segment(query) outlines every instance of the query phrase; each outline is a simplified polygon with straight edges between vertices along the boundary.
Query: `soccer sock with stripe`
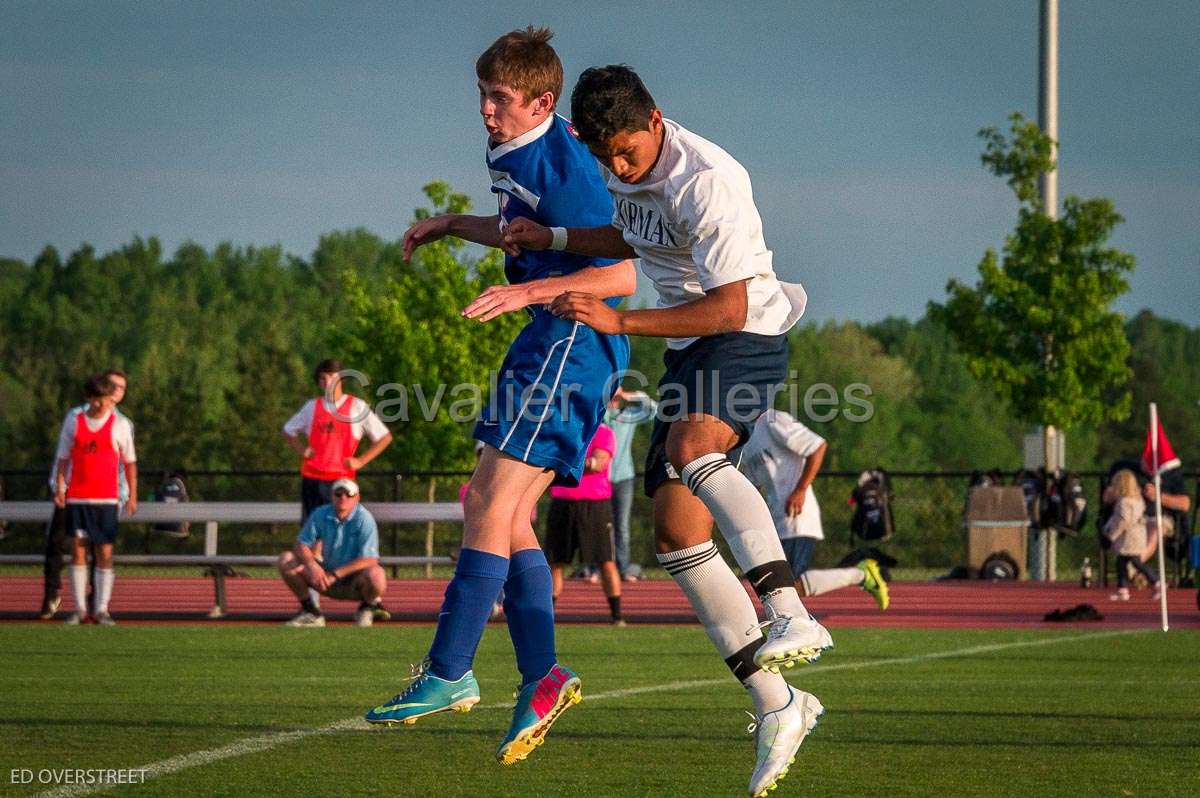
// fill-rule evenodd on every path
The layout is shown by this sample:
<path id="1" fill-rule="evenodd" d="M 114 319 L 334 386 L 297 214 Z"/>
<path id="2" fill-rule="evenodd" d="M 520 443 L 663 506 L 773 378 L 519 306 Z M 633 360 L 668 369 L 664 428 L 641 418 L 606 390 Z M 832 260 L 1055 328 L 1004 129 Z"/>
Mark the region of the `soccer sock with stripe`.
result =
<path id="1" fill-rule="evenodd" d="M 87 615 L 87 590 L 89 569 L 87 565 L 71 565 L 71 580 L 72 594 L 75 604 L 75 611 Z"/>
<path id="2" fill-rule="evenodd" d="M 434 676 L 451 681 L 457 681 L 470 669 L 479 643 L 495 602 L 508 576 L 509 559 L 492 553 L 466 548 L 462 548 L 454 575 L 446 590 L 429 656 L 431 663 L 430 671 Z"/>
<path id="3" fill-rule="evenodd" d="M 99 568 L 96 571 L 96 584 L 94 588 L 96 595 L 96 611 L 97 615 L 103 614 L 108 612 L 115 576 L 114 570 L 110 568 L 105 569 Z"/>
<path id="4" fill-rule="evenodd" d="M 523 686 L 539 679 L 548 673 L 557 660 L 556 652 L 551 572 L 543 551 L 538 547 L 514 552 L 509 562 L 507 580 L 504 584 L 504 596 L 503 607 Z"/>
<path id="5" fill-rule="evenodd" d="M 709 541 L 674 552 L 657 555 L 659 561 L 684 592 L 711 640 L 734 674 L 750 693 L 760 714 L 777 709 L 787 703 L 789 696 L 786 683 L 780 675 L 760 670 L 754 662 L 753 655 L 762 643 L 756 611 L 742 584 L 724 560 L 713 542 Z"/>
<path id="6" fill-rule="evenodd" d="M 717 452 L 704 455 L 686 464 L 681 471 L 681 478 L 690 491 L 703 502 L 713 516 L 730 547 L 731 552 L 764 605 L 777 614 L 807 619 L 808 615 L 795 589 L 793 576 L 777 534 L 769 508 L 761 495 L 749 480 L 737 470 L 724 453 Z"/>
<path id="7" fill-rule="evenodd" d="M 810 570 L 801 575 L 800 580 L 807 596 L 813 596 L 850 586 L 862 584 L 865 578 L 865 573 L 861 568 L 849 567 L 845 568 Z"/>

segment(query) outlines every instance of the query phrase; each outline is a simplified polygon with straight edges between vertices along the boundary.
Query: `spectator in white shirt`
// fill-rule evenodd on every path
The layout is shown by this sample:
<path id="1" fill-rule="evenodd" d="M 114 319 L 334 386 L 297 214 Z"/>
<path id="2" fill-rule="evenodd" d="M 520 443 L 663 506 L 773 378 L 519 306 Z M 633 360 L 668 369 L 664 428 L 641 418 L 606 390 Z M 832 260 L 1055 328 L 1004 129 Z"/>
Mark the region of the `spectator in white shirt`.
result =
<path id="1" fill-rule="evenodd" d="M 758 418 L 752 435 L 742 452 L 740 468 L 749 479 L 764 492 L 777 531 L 796 580 L 796 587 L 802 596 L 813 596 L 858 584 L 876 599 L 882 609 L 886 609 L 889 602 L 888 589 L 876 561 L 867 558 L 856 567 L 811 570 L 810 563 L 817 542 L 824 539 L 819 505 L 812 486 L 829 447 L 825 440 L 788 413 L 771 409 Z"/>

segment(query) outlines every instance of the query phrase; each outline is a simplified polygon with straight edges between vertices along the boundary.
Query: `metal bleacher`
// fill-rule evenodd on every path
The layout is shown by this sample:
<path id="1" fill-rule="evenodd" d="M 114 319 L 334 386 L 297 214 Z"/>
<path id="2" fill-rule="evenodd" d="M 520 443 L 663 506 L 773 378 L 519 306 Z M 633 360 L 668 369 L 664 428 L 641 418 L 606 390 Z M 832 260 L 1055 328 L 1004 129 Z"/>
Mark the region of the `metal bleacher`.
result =
<path id="1" fill-rule="evenodd" d="M 204 525 L 204 554 L 114 554 L 114 563 L 160 566 L 197 566 L 207 568 L 214 579 L 214 604 L 209 617 L 222 617 L 226 611 L 225 578 L 234 566 L 270 566 L 276 563 L 277 555 L 240 555 L 219 553 L 219 524 L 250 524 L 298 523 L 302 506 L 297 502 L 139 502 L 134 516 L 122 515 L 121 522 L 141 524 L 190 523 Z M 455 502 L 363 502 L 379 524 L 400 523 L 463 522 L 462 506 Z M 47 501 L 0 501 L 0 521 L 45 524 L 53 515 L 54 505 Z M 451 564 L 450 557 L 422 556 L 382 556 L 379 561 L 382 566 Z M 0 564 L 42 564 L 43 554 L 0 554 Z"/>

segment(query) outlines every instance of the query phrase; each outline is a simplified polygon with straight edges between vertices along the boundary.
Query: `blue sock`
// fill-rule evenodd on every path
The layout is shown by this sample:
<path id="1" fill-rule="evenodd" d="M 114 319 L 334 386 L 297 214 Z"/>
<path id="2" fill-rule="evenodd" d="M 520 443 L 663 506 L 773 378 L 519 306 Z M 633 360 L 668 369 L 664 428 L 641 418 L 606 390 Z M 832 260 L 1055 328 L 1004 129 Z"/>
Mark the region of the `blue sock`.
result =
<path id="1" fill-rule="evenodd" d="M 474 657 L 492 608 L 508 574 L 509 562 L 505 557 L 473 549 L 462 548 L 454 575 L 446 590 L 433 642 L 429 652 L 432 675 L 455 682 L 471 669 Z"/>
<path id="2" fill-rule="evenodd" d="M 506 582 L 504 586 L 505 598 L 503 604 L 523 686 L 543 677 L 557 661 L 556 655 L 551 572 L 545 556 L 540 548 L 517 551 L 511 558 Z"/>

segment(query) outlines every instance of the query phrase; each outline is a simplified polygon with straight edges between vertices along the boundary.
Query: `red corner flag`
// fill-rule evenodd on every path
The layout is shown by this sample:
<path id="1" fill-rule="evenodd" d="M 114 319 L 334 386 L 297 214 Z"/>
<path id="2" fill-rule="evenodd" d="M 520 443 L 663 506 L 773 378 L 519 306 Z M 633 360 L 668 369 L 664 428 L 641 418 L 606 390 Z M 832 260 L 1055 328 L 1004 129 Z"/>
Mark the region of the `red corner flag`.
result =
<path id="1" fill-rule="evenodd" d="M 1141 460 L 1142 467 L 1146 474 L 1153 475 L 1181 465 L 1181 461 L 1176 456 L 1159 420 L 1156 429 L 1148 428 L 1145 444 Z M 1158 465 L 1155 469 L 1153 446 L 1155 435 L 1157 439 L 1157 457 Z"/>

